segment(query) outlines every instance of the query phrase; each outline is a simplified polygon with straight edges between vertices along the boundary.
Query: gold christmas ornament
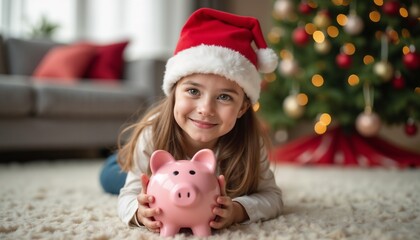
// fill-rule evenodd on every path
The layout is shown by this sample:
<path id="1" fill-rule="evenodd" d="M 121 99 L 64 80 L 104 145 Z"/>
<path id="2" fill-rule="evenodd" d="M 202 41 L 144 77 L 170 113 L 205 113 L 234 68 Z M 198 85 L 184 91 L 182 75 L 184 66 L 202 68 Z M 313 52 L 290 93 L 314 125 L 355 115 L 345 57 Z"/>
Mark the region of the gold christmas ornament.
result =
<path id="1" fill-rule="evenodd" d="M 419 18 L 420 16 L 420 8 L 418 4 L 414 3 L 413 2 L 413 6 L 412 4 L 409 10 L 410 17 L 415 18 Z"/>
<path id="2" fill-rule="evenodd" d="M 287 131 L 288 130 L 283 129 L 279 129 L 281 130 L 276 131 L 274 135 L 274 138 L 277 143 L 283 143 L 287 141 L 289 137 L 289 135 Z"/>
<path id="3" fill-rule="evenodd" d="M 328 17 L 328 12 L 324 10 L 320 10 L 316 15 L 313 20 L 313 22 L 318 28 L 323 29 L 324 29 L 331 25 L 331 21 L 329 15 Z"/>
<path id="4" fill-rule="evenodd" d="M 298 73 L 299 68 L 298 63 L 294 60 L 290 58 L 291 59 L 285 59 L 279 62 L 279 71 L 285 76 L 293 76 Z"/>
<path id="5" fill-rule="evenodd" d="M 331 43 L 327 40 L 322 41 L 324 42 L 319 43 L 315 43 L 314 46 L 315 49 L 318 53 L 325 54 L 329 53 L 331 49 Z"/>
<path id="6" fill-rule="evenodd" d="M 302 116 L 304 112 L 304 107 L 300 105 L 297 99 L 297 95 L 288 95 L 290 96 L 286 97 L 283 103 L 283 108 L 285 113 L 290 117 L 294 118 L 298 118 Z"/>
<path id="7" fill-rule="evenodd" d="M 347 22 L 345 26 L 344 25 L 344 29 L 348 34 L 353 35 L 357 35 L 362 32 L 363 28 L 364 28 L 364 24 L 362 20 L 358 15 L 354 14 L 350 14 L 347 18 Z"/>
<path id="8" fill-rule="evenodd" d="M 393 66 L 388 62 L 384 61 L 376 62 L 373 69 L 375 74 L 379 76 L 382 80 L 387 81 L 391 80 L 392 77 L 394 72 Z"/>
<path id="9" fill-rule="evenodd" d="M 295 10 L 294 7 L 293 3 L 289 0 L 276 0 L 273 7 L 274 11 L 274 13 L 278 19 L 288 19 L 292 18 Z"/>

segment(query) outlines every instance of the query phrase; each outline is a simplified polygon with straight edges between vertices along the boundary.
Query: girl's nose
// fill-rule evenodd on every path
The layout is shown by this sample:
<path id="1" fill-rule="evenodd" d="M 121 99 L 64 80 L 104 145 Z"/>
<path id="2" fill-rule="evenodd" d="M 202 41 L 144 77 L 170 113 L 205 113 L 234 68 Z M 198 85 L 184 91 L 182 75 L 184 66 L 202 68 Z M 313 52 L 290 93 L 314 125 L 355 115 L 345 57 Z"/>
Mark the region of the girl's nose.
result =
<path id="1" fill-rule="evenodd" d="M 199 101 L 197 108 L 198 113 L 204 116 L 213 116 L 214 114 L 214 110 L 213 101 L 210 100 L 212 99 L 204 98 Z"/>

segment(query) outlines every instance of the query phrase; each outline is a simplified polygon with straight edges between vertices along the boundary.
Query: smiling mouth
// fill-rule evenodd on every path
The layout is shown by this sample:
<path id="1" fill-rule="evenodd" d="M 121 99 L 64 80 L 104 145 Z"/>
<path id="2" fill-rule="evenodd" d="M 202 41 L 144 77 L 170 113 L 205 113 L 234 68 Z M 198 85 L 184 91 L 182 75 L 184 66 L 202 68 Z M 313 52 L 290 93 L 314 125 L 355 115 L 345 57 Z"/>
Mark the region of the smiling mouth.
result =
<path id="1" fill-rule="evenodd" d="M 193 124 L 199 128 L 206 129 L 212 128 L 213 127 L 217 125 L 217 124 L 212 123 L 204 121 L 197 120 L 191 119 L 190 119 L 193 123 Z"/>

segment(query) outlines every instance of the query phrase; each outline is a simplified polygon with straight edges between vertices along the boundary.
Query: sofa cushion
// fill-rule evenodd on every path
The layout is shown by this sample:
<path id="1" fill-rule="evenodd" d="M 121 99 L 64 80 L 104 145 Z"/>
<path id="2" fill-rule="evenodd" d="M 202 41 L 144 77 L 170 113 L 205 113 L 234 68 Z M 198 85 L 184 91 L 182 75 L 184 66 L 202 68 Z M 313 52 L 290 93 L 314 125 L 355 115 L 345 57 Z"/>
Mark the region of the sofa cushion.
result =
<path id="1" fill-rule="evenodd" d="M 124 51 L 127 45 L 128 45 L 128 41 L 119 42 L 105 45 L 96 45 L 96 55 L 89 69 L 87 74 L 87 78 L 98 80 L 116 80 L 121 79 L 123 74 L 124 58 Z"/>
<path id="2" fill-rule="evenodd" d="M 13 38 L 9 38 L 5 40 L 6 50 L 6 59 L 8 63 L 9 69 L 9 74 L 14 75 L 22 75 L 31 76 L 37 66 L 47 52 L 52 48 L 56 46 L 63 45 L 58 43 L 46 40 L 29 40 Z"/>
<path id="3" fill-rule="evenodd" d="M 98 117 L 114 117 L 129 116 L 142 109 L 145 102 L 144 93 L 140 93 L 138 90 L 117 84 L 104 84 L 85 82 L 80 82 L 73 85 L 70 84 L 64 85 L 48 83 L 34 82 L 34 92 L 36 100 L 35 113 L 40 116 L 69 117 L 87 117 L 91 118 Z"/>
<path id="4" fill-rule="evenodd" d="M 0 33 L 0 74 L 7 74 L 7 65 L 5 51 L 6 51 L 5 48 L 4 41 L 2 36 Z"/>
<path id="5" fill-rule="evenodd" d="M 17 76 L 13 77 L 6 75 L 0 75 L 0 116 L 5 116 L 9 117 L 22 116 L 30 115 L 33 109 L 33 92 L 30 85 L 25 77 L 19 77 Z"/>
<path id="6" fill-rule="evenodd" d="M 61 46 L 55 47 L 48 52 L 44 57 L 35 70 L 33 76 L 37 78 L 54 78 L 60 81 L 66 81 L 70 80 L 72 81 L 79 80 L 83 78 L 88 68 L 91 64 L 96 54 L 96 50 L 93 46 L 85 44 L 72 44 L 74 45 Z"/>

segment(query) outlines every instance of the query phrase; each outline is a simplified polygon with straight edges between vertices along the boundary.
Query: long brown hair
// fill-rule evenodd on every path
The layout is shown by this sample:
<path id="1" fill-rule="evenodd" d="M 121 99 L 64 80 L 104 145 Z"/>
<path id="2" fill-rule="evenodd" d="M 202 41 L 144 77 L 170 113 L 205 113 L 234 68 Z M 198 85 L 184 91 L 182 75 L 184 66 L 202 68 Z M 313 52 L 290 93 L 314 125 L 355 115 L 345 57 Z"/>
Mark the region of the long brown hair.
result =
<path id="1" fill-rule="evenodd" d="M 259 181 L 260 164 L 263 147 L 270 147 L 270 142 L 267 133 L 263 130 L 256 114 L 250 106 L 244 115 L 236 121 L 234 128 L 228 133 L 218 139 L 218 157 L 217 161 L 219 165 L 220 173 L 224 175 L 227 183 L 226 189 L 227 193 L 230 197 L 235 197 L 256 192 Z M 186 155 L 186 146 L 183 145 L 182 130 L 177 124 L 173 115 L 173 110 L 175 103 L 175 86 L 167 97 L 160 101 L 143 116 L 140 121 L 130 126 L 123 131 L 122 134 L 128 131 L 133 131 L 125 144 L 119 144 L 118 161 L 124 171 L 129 171 L 133 166 L 135 148 L 139 137 L 145 128 L 152 127 L 152 142 L 145 148 L 150 150 L 145 154 L 150 156 L 154 150 L 160 149 L 168 151 L 173 155 L 175 159 L 184 159 Z M 150 165 L 147 172 L 150 176 Z"/>

